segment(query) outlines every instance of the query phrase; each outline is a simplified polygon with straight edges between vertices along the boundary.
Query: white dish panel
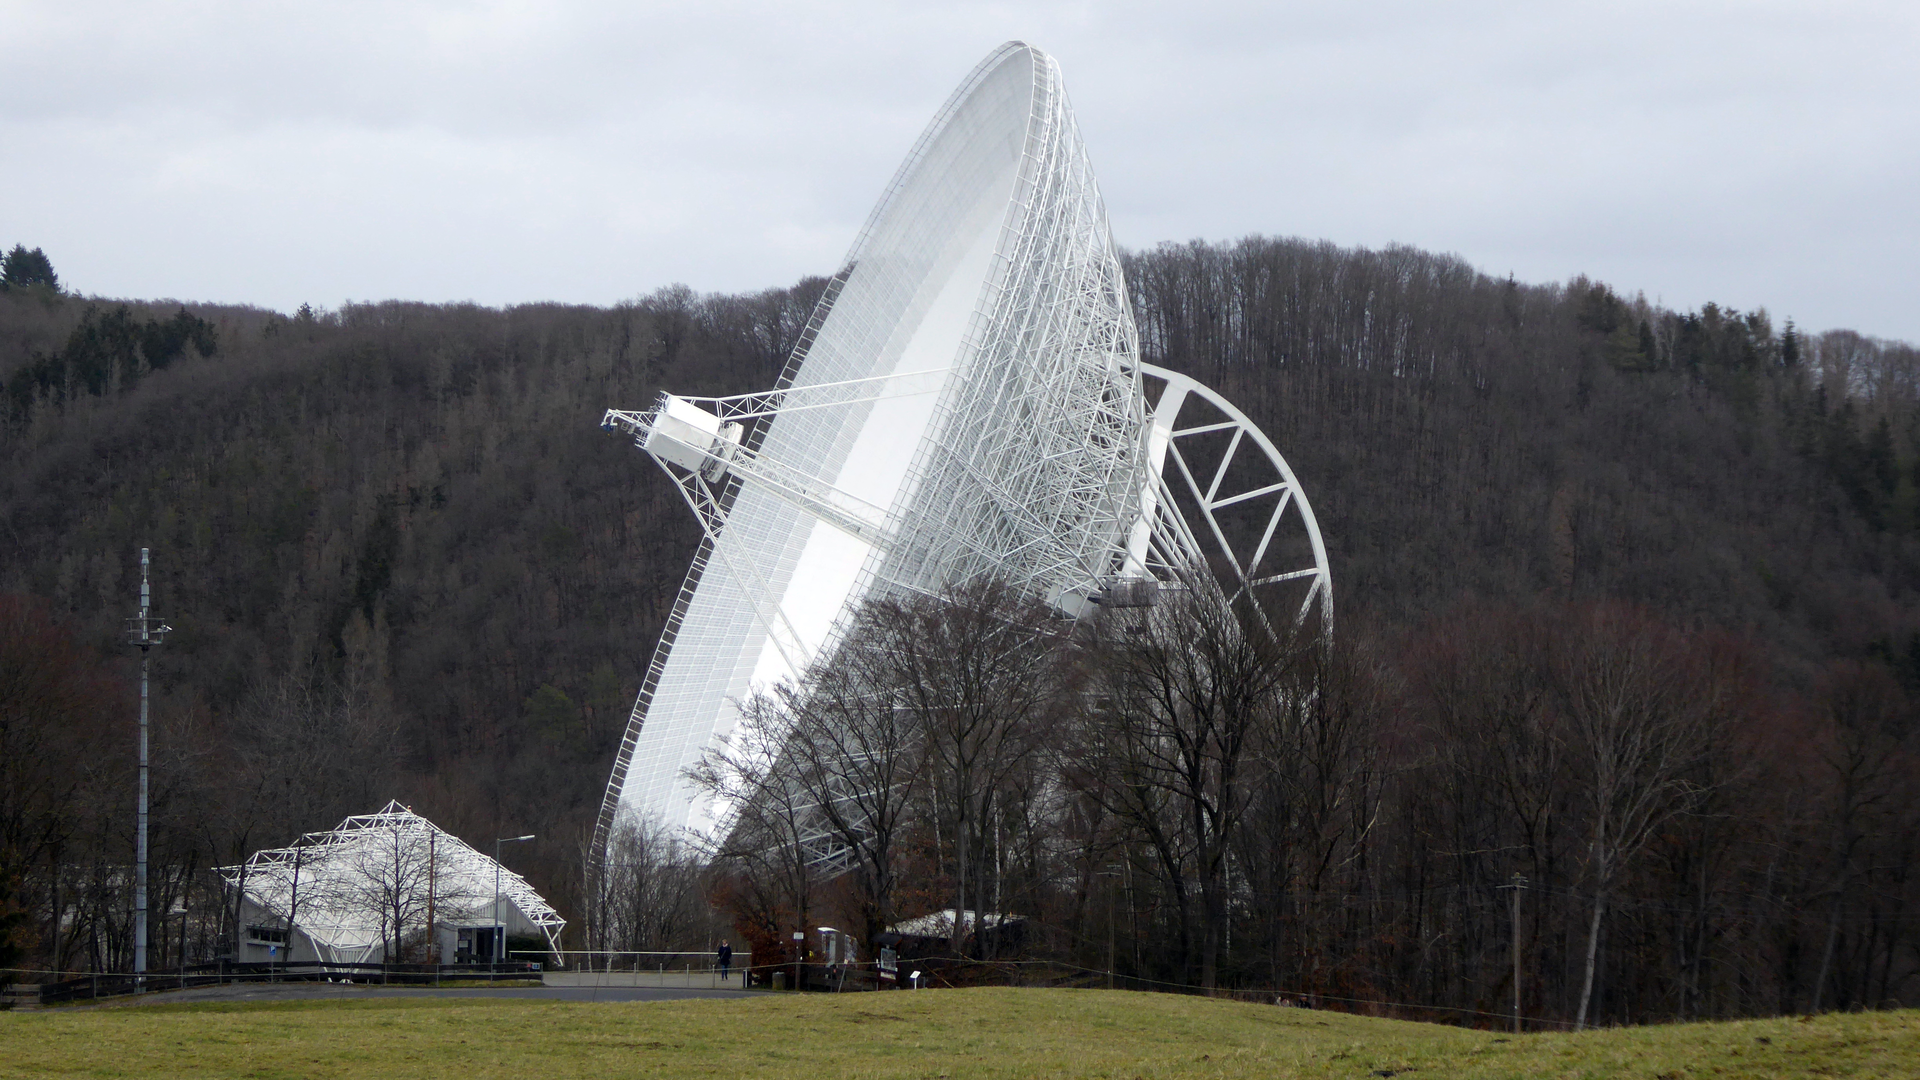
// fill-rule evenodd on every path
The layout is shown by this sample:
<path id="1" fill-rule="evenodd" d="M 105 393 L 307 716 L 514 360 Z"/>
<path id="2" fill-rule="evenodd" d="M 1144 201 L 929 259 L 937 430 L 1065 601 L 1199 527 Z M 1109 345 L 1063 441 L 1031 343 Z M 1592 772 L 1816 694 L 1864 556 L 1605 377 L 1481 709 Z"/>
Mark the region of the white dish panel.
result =
<path id="1" fill-rule="evenodd" d="M 946 105 L 903 166 L 848 257 L 841 287 L 806 354 L 787 380 L 795 387 L 816 386 L 904 372 L 940 371 L 888 382 L 876 401 L 853 401 L 872 391 L 845 390 L 849 405 L 779 414 L 769 422 L 758 451 L 897 515 L 913 460 L 954 387 L 951 373 L 993 272 L 1035 105 L 1035 52 L 1010 45 L 988 59 Z M 749 483 L 740 486 L 685 611 L 652 687 L 636 705 L 631 754 L 609 790 L 619 815 L 637 815 L 669 827 L 706 831 L 714 817 L 683 773 L 738 720 L 737 703 L 755 689 L 796 675 L 754 611 L 757 596 L 782 610 L 797 639 L 813 654 L 828 646 L 835 621 L 858 596 L 872 549 Z"/>

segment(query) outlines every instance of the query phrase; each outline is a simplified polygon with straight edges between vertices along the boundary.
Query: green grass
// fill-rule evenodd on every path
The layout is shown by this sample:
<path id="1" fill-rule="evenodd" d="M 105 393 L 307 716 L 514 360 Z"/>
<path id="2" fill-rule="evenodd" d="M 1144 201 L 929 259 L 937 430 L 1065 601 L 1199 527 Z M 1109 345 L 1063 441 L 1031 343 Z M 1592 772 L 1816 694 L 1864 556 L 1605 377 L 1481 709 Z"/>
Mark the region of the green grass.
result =
<path id="1" fill-rule="evenodd" d="M 568 1004 L 509 999 L 408 999 L 63 1010 L 0 1015 L 0 1077 L 449 1077 L 457 1080 L 638 1077 L 813 1078 L 866 1077 L 1359 1078 L 1406 1074 L 1414 1080 L 1448 1077 L 1920 1077 L 1920 1012 L 1908 1011 L 1522 1036 L 1187 997 L 1102 991 L 981 989 L 914 993 L 791 996 L 628 1004 Z"/>

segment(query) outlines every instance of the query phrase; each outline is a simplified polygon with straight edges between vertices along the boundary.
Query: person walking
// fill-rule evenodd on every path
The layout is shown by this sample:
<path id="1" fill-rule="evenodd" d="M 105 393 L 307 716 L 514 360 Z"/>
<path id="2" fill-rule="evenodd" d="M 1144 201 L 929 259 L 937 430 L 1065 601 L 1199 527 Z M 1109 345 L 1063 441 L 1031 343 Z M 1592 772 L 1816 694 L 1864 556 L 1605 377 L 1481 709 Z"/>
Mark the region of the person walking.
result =
<path id="1" fill-rule="evenodd" d="M 717 964 L 723 981 L 727 981 L 733 952 L 728 942 L 723 940 L 720 944 L 717 951 Z"/>

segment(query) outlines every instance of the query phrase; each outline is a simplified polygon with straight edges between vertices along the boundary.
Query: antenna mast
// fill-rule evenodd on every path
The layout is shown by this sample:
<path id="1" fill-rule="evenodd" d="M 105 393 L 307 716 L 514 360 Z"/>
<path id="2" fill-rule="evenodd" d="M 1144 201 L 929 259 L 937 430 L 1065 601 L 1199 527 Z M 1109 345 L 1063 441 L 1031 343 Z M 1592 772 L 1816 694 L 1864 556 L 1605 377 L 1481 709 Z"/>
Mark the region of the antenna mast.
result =
<path id="1" fill-rule="evenodd" d="M 127 621 L 127 631 L 130 643 L 142 652 L 139 713 L 138 782 L 134 924 L 135 943 L 134 970 L 137 976 L 147 973 L 148 931 L 148 831 L 149 807 L 149 713 L 148 668 L 150 650 L 172 629 L 152 618 L 150 610 L 149 548 L 140 550 L 141 577 L 139 615 Z"/>

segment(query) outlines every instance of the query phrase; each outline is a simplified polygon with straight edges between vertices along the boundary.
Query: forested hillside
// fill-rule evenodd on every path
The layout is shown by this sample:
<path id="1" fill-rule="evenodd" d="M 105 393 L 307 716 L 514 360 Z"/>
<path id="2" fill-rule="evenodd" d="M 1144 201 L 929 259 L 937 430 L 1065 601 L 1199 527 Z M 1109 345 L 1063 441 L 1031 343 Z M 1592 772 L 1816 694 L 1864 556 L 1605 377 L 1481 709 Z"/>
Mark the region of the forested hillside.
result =
<path id="1" fill-rule="evenodd" d="M 0 487 L 0 593 L 29 598 L 109 656 L 137 583 L 137 547 L 154 549 L 155 607 L 176 629 L 157 653 L 157 845 L 181 860 L 228 862 L 396 795 L 460 834 L 538 832 L 537 881 L 563 898 L 580 831 L 590 823 L 646 660 L 698 536 L 678 496 L 628 444 L 597 427 L 609 404 L 645 405 L 662 385 L 718 394 L 766 384 L 776 375 L 821 288 L 815 281 L 754 297 L 701 299 L 674 289 L 614 310 L 532 305 L 505 311 L 393 303 L 287 317 L 257 310 L 93 302 L 18 290 L 2 295 L 7 470 Z M 151 341 L 179 325 L 209 349 L 155 350 Z M 97 827 L 118 839 L 126 823 L 111 815 Z"/>
<path id="2" fill-rule="evenodd" d="M 1459 599 L 1624 598 L 1755 637 L 1800 680 L 1827 658 L 1907 649 L 1920 622 L 1914 599 L 1919 355 L 1911 348 L 1837 331 L 1808 340 L 1757 311 L 1661 312 L 1588 280 L 1545 289 L 1490 279 L 1457 260 L 1405 249 L 1360 254 L 1323 245 L 1251 240 L 1231 246 L 1166 247 L 1133 257 L 1127 266 L 1149 358 L 1209 380 L 1264 425 L 1310 488 L 1331 549 L 1342 608 L 1400 627 L 1434 616 Z"/>
<path id="3" fill-rule="evenodd" d="M 1524 681 L 1526 641 L 1606 600 L 1648 626 L 1739 655 L 1750 734 L 1743 761 L 1771 760 L 1794 792 L 1792 814 L 1754 777 L 1715 822 L 1781 809 L 1780 822 L 1642 858 L 1625 896 L 1646 899 L 1605 943 L 1619 965 L 1644 954 L 1693 989 L 1673 1011 L 1753 1011 L 1763 995 L 1789 1008 L 1829 973 L 1818 958 L 1854 949 L 1852 1001 L 1890 996 L 1912 973 L 1916 815 L 1907 696 L 1920 686 L 1920 353 L 1843 330 L 1804 336 L 1758 312 L 1661 310 L 1593 281 L 1544 286 L 1488 278 L 1453 257 L 1252 237 L 1234 244 L 1164 246 L 1126 259 L 1146 358 L 1208 381 L 1265 427 L 1307 487 L 1329 546 L 1342 634 L 1372 658 L 1378 690 L 1363 802 L 1383 816 L 1325 846 L 1321 877 L 1270 883 L 1276 894 L 1381 898 L 1393 874 L 1396 906 L 1434 899 L 1442 959 L 1420 960 L 1408 927 L 1296 935 L 1311 903 L 1269 920 L 1269 957 L 1241 974 L 1475 1004 L 1496 991 L 1506 862 L 1446 847 L 1518 845 L 1498 807 L 1466 812 L 1472 772 L 1454 751 L 1497 736 L 1447 712 L 1442 684 L 1488 656 L 1518 665 L 1493 681 Z M 7 669 L 35 693 L 121 702 L 33 748 L 8 714 L 5 875 L 40 867 L 95 868 L 63 887 L 103 897 L 83 921 L 35 939 L 44 959 L 121 965 L 126 921 L 104 898 L 131 845 L 130 656 L 117 634 L 136 601 L 138 548 L 154 549 L 155 610 L 177 629 L 157 652 L 155 849 L 169 892 L 205 887 L 205 869 L 397 798 L 467 839 L 536 832 L 520 867 L 564 909 L 577 898 L 577 864 L 637 682 L 697 539 L 692 517 L 651 461 L 597 424 L 607 406 L 644 407 L 660 389 L 723 395 L 771 384 L 824 285 L 812 279 L 750 296 L 697 296 L 675 287 L 616 308 L 367 304 L 287 316 L 255 309 L 88 299 L 37 286 L 0 291 L 0 589 L 13 639 L 60 652 Z M 1566 911 L 1535 929 L 1560 965 L 1540 1008 L 1569 1013 L 1585 880 L 1572 824 L 1528 868 L 1564 891 Z M 1874 772 L 1836 820 L 1817 810 L 1835 790 L 1823 720 L 1856 690 L 1873 697 Z M 1733 989 L 1702 990 L 1701 957 L 1734 937 L 1751 944 Z M 1598 1006 L 1626 1019 L 1681 1001 L 1652 976 Z M 1189 979 L 1189 961 L 1149 949 L 1133 958 L 1138 974 Z M 156 947 L 197 951 L 207 930 L 176 925 Z M 1152 908 L 1130 929 L 1160 941 L 1171 909 Z M 1355 933 L 1374 943 L 1364 975 L 1328 959 L 1358 952 Z M 1837 870 L 1827 855 L 1827 828 L 1850 845 Z"/>

